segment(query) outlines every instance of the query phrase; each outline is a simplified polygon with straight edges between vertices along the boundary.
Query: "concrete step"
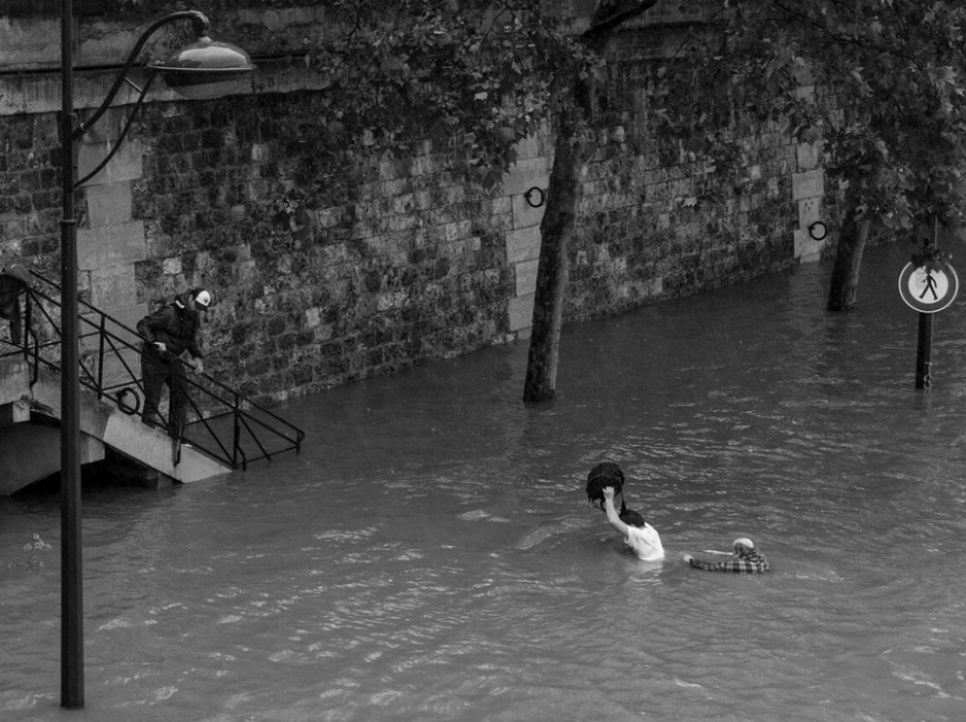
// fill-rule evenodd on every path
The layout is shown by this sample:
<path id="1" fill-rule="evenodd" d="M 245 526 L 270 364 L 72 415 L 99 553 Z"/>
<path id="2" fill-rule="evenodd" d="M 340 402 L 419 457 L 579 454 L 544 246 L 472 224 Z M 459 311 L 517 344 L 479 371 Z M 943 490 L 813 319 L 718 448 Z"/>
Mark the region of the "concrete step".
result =
<path id="1" fill-rule="evenodd" d="M 3 359 L 0 367 L 0 494 L 9 494 L 60 469 L 60 434 L 51 424 L 36 423 L 40 415 L 53 421 L 60 419 L 61 393 L 59 376 L 42 370 L 36 383 L 31 387 L 29 383 L 29 367 L 20 359 Z M 100 400 L 91 392 L 82 387 L 80 395 L 80 424 L 83 445 L 82 464 L 103 458 L 103 446 L 107 446 L 153 470 L 182 483 L 191 483 L 231 471 L 230 467 L 187 445 L 178 450 L 174 441 L 164 431 L 142 424 L 140 417 L 126 414 L 112 404 Z"/>

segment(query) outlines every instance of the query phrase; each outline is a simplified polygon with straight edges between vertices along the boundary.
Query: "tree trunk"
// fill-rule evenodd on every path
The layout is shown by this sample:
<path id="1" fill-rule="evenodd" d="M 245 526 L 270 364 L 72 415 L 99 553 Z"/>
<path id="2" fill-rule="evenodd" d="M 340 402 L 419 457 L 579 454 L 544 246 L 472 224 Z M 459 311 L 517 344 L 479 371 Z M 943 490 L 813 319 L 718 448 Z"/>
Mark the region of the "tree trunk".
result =
<path id="1" fill-rule="evenodd" d="M 527 402 L 549 401 L 554 396 L 563 308 L 568 277 L 570 240 L 574 233 L 577 209 L 582 192 L 580 176 L 586 159 L 586 143 L 582 137 L 580 118 L 582 112 L 575 103 L 564 103 L 558 121 L 554 161 L 547 193 L 547 205 L 541 224 L 541 244 L 538 266 L 527 371 L 523 400 Z"/>
<path id="2" fill-rule="evenodd" d="M 867 217 L 859 219 L 850 211 L 837 245 L 826 310 L 830 312 L 840 312 L 847 311 L 854 307 L 856 300 L 862 257 L 869 231 L 870 222 Z"/>
<path id="3" fill-rule="evenodd" d="M 576 71 L 561 70 L 554 83 L 560 95 L 557 121 L 554 162 L 547 191 L 547 205 L 541 225 L 541 240 L 527 369 L 523 398 L 524 402 L 550 401 L 554 397 L 564 302 L 567 285 L 570 241 L 575 231 L 577 210 L 582 193 L 581 174 L 587 161 L 588 141 L 585 136 L 584 122 L 593 119 L 596 91 L 593 75 L 582 80 Z M 594 4 L 589 27 L 581 38 L 588 48 L 603 57 L 613 32 L 625 22 L 641 15 L 656 4 L 658 0 L 620 0 Z"/>

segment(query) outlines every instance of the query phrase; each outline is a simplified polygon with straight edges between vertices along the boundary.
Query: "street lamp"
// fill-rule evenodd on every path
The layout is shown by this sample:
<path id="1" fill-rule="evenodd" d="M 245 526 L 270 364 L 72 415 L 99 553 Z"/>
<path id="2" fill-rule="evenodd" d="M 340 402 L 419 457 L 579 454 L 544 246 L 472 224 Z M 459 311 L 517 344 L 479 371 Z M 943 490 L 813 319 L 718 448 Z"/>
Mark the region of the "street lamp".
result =
<path id="1" fill-rule="evenodd" d="M 244 51 L 225 43 L 216 43 L 208 37 L 209 19 L 198 11 L 176 11 L 155 21 L 142 33 L 103 103 L 85 122 L 74 125 L 73 88 L 73 0 L 62 0 L 61 27 L 62 113 L 61 118 L 62 168 L 61 275 L 61 507 L 62 555 L 61 706 L 80 709 L 84 704 L 83 661 L 80 439 L 79 338 L 77 276 L 77 238 L 74 199 L 75 190 L 103 168 L 117 151 L 155 75 L 160 73 L 173 89 L 192 99 L 208 99 L 221 96 L 238 88 L 254 69 L 250 59 Z M 151 72 L 128 121 L 110 152 L 90 174 L 77 181 L 74 163 L 74 141 L 80 139 L 109 108 L 148 39 L 161 27 L 180 20 L 190 20 L 198 37 L 196 42 L 162 62 L 149 65 Z"/>

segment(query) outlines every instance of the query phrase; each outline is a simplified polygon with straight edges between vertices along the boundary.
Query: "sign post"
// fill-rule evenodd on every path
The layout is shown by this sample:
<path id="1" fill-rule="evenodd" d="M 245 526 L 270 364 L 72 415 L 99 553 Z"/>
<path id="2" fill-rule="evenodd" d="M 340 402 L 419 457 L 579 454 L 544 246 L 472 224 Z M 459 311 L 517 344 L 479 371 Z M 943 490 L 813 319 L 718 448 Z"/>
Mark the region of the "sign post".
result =
<path id="1" fill-rule="evenodd" d="M 937 263 L 920 265 L 911 262 L 906 264 L 899 276 L 899 292 L 904 302 L 919 313 L 919 326 L 915 385 L 917 389 L 929 389 L 931 384 L 931 350 L 933 330 L 933 314 L 948 307 L 957 296 L 959 286 L 958 277 L 955 270 L 950 263 L 945 261 Z"/>

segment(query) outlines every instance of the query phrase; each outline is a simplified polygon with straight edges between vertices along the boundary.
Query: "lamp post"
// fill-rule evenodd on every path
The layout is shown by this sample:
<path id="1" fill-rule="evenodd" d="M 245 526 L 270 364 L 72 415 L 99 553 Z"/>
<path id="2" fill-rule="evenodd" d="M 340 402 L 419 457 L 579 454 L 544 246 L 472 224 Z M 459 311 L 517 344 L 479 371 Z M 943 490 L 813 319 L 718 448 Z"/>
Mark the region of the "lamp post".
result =
<path id="1" fill-rule="evenodd" d="M 149 65 L 151 72 L 134 109 L 140 106 L 155 75 L 160 72 L 175 90 L 192 99 L 215 98 L 237 89 L 253 70 L 251 60 L 245 52 L 231 45 L 212 41 L 207 34 L 211 22 L 199 11 L 180 11 L 169 14 L 152 23 L 140 36 L 109 93 L 97 110 L 82 124 L 74 125 L 73 72 L 73 0 L 61 0 L 61 56 L 62 88 L 61 129 L 62 155 L 61 288 L 61 513 L 62 548 L 61 603 L 62 619 L 61 642 L 61 706 L 69 708 L 84 707 L 80 440 L 79 338 L 77 276 L 78 271 L 77 238 L 74 197 L 76 189 L 106 165 L 120 147 L 133 119 L 134 111 L 111 150 L 92 172 L 78 182 L 74 162 L 74 142 L 82 137 L 110 106 L 148 39 L 162 26 L 181 20 L 190 20 L 199 38 L 196 42 L 160 63 Z"/>

